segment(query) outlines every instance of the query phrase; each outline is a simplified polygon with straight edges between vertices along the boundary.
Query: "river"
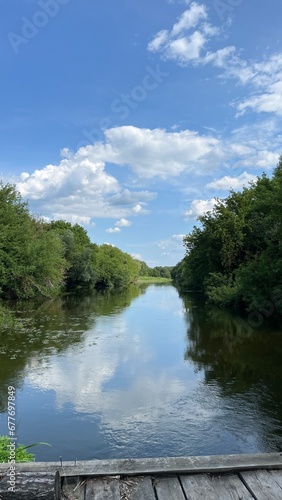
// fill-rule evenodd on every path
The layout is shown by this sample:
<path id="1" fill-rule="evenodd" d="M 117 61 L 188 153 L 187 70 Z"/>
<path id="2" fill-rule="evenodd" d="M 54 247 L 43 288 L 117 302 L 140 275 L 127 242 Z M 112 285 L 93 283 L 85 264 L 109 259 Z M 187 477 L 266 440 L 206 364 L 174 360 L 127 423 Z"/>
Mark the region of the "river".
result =
<path id="1" fill-rule="evenodd" d="M 20 319 L 20 325 L 15 332 L 1 336 L 0 397 L 0 434 L 7 434 L 7 388 L 9 384 L 16 388 L 16 413 L 18 442 L 26 444 L 42 441 L 49 443 L 52 447 L 40 446 L 33 449 L 37 460 L 62 460 L 221 454 L 268 452 L 280 450 L 282 446 L 282 333 L 264 325 L 258 329 L 251 329 L 240 317 L 222 310 L 206 308 L 191 296 L 181 297 L 173 285 L 140 285 L 121 292 L 94 293 L 90 296 L 45 302 L 41 304 L 28 303 L 13 305 L 14 314 Z"/>

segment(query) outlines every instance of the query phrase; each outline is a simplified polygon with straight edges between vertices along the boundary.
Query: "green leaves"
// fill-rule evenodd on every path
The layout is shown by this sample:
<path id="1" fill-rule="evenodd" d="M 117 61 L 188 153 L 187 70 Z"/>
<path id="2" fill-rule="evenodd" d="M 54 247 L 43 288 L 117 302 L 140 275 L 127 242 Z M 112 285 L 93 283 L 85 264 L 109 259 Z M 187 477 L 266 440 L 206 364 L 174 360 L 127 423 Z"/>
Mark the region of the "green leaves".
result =
<path id="1" fill-rule="evenodd" d="M 8 463 L 10 459 L 10 454 L 11 454 L 10 450 L 11 440 L 8 436 L 0 436 L 0 462 L 3 463 Z M 18 445 L 17 445 L 15 454 L 16 462 L 30 462 L 34 461 L 34 455 L 26 451 L 27 447 L 24 446 L 20 444 Z"/>
<path id="2" fill-rule="evenodd" d="M 239 306 L 243 304 L 248 309 L 258 309 L 271 295 L 274 289 L 282 284 L 282 157 L 272 178 L 268 178 L 265 174 L 249 187 L 238 193 L 233 192 L 224 200 L 218 200 L 213 210 L 199 218 L 202 227 L 194 227 L 193 231 L 183 239 L 188 253 L 182 262 L 173 272 L 182 287 L 202 291 L 210 302 L 224 306 Z"/>
<path id="3" fill-rule="evenodd" d="M 65 221 L 54 221 L 47 223 L 30 215 L 27 204 L 22 201 L 20 195 L 12 185 L 0 183 L 0 299 L 26 299 L 37 297 L 51 298 L 63 291 L 73 291 L 98 287 L 125 287 L 135 280 L 139 274 L 140 264 L 129 255 L 109 245 L 99 246 L 91 242 L 86 230 L 77 224 L 73 225 Z"/>

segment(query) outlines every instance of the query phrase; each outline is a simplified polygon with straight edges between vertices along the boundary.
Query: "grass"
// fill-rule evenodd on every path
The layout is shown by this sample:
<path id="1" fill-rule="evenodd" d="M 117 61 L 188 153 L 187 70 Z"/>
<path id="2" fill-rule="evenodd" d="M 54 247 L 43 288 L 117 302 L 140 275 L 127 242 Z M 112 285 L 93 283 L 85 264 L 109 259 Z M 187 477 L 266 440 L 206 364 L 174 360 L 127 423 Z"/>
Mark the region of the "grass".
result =
<path id="1" fill-rule="evenodd" d="M 143 277 L 139 277 L 137 281 L 138 285 L 140 282 L 141 284 L 144 283 L 152 284 L 157 283 L 171 283 L 173 279 L 169 278 L 155 277 L 145 276 L 141 276 Z"/>
<path id="2" fill-rule="evenodd" d="M 16 440 L 12 440 L 9 436 L 0 435 L 0 463 L 8 463 L 12 460 L 15 460 L 16 463 L 21 462 L 34 462 L 35 458 L 34 454 L 27 451 L 28 449 L 36 446 L 41 445 L 52 446 L 48 443 L 44 442 L 39 442 L 25 446 L 21 444 L 17 444 Z"/>
<path id="3" fill-rule="evenodd" d="M 14 448 L 10 448 L 10 444 L 15 444 L 15 441 L 11 441 L 11 439 L 7 436 L 0 436 L 0 463 L 8 463 L 12 457 L 17 462 L 30 462 L 34 461 L 34 455 L 27 452 L 27 447 L 21 444 L 17 445 L 15 452 L 15 458 L 12 451 Z"/>

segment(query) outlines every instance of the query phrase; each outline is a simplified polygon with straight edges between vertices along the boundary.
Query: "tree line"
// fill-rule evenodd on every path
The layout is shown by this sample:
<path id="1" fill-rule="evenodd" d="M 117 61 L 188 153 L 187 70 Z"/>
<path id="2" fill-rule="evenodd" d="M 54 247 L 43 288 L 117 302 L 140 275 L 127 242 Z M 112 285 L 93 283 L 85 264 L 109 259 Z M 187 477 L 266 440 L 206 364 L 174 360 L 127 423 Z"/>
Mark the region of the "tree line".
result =
<path id="1" fill-rule="evenodd" d="M 77 224 L 73 225 L 63 220 L 47 222 L 32 215 L 29 210 L 28 203 L 23 201 L 20 194 L 13 185 L 0 183 L 0 299 L 27 299 L 40 296 L 45 297 L 53 297 L 63 292 L 92 289 L 115 288 L 126 287 L 140 276 L 157 274 L 163 272 L 161 268 L 154 271 L 145 264 L 133 258 L 128 254 L 113 246 L 107 244 L 99 245 L 92 243 L 85 229 Z"/>
<path id="2" fill-rule="evenodd" d="M 172 276 L 181 289 L 186 291 L 193 290 L 203 294 L 207 302 L 226 307 L 230 307 L 247 310 L 267 311 L 273 302 L 282 313 L 282 156 L 270 179 L 265 173 L 254 182 L 249 183 L 249 187 L 240 192 L 231 191 L 226 199 L 218 199 L 213 209 L 199 218 L 200 227 L 194 227 L 191 233 L 184 238 L 184 244 L 186 248 L 186 254 L 183 260 L 172 270 Z"/>

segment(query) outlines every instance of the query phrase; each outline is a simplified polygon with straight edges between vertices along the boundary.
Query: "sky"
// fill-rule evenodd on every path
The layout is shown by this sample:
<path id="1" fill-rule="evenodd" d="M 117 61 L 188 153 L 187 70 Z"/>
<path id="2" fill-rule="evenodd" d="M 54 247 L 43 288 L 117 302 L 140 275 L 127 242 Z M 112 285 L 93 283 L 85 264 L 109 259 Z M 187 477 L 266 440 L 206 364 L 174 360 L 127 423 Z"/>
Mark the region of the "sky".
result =
<path id="1" fill-rule="evenodd" d="M 216 198 L 226 198 L 230 189 L 239 190 L 265 171 L 270 177 L 282 152 L 282 34 L 281 30 L 282 0 L 211 0 L 207 1 L 139 0 L 10 0 L 1 4 L 0 47 L 1 71 L 0 86 L 0 177 L 4 183 L 14 183 L 32 212 L 45 220 L 63 219 L 84 226 L 93 242 L 113 244 L 151 266 L 173 266 L 184 257 L 183 236 L 189 233 L 197 222 L 197 217 L 213 207 Z"/>

